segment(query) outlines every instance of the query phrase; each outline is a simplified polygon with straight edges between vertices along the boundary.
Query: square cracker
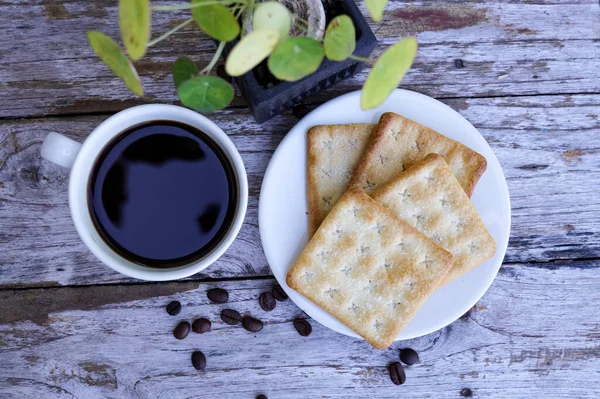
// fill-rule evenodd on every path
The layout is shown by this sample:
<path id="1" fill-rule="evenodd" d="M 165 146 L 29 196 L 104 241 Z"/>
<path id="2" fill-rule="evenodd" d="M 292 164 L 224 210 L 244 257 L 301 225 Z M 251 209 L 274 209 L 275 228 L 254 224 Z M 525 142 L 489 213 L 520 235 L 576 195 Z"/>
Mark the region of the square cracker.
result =
<path id="1" fill-rule="evenodd" d="M 311 238 L 329 212 L 345 191 L 355 168 L 363 154 L 376 124 L 343 124 L 341 125 L 328 125 L 316 126 L 310 129 L 307 134 L 308 148 L 307 192 L 309 216 L 309 233 Z"/>
<path id="2" fill-rule="evenodd" d="M 479 179 L 485 170 L 487 165 L 486 158 L 462 144 L 416 122 L 394 113 L 384 113 L 381 117 L 378 125 L 373 135 L 369 146 L 355 171 L 350 184 L 362 188 L 370 195 L 377 187 L 393 178 L 416 162 L 421 160 L 430 153 L 437 153 L 443 156 L 466 193 L 470 197 Z"/>
<path id="3" fill-rule="evenodd" d="M 453 265 L 441 284 L 446 284 L 480 264 L 495 254 L 495 242 L 489 233 L 475 208 L 443 158 L 437 154 L 429 154 L 425 159 L 417 163 L 393 180 L 379 187 L 373 194 L 374 199 L 391 210 L 399 217 L 435 241 L 453 255 Z"/>
<path id="4" fill-rule="evenodd" d="M 289 286 L 317 304 L 364 338 L 377 349 L 384 349 L 392 343 L 399 333 L 438 285 L 452 265 L 452 255 L 421 233 L 395 216 L 391 211 L 377 203 L 360 189 L 351 188 L 342 197 L 329 214 L 288 273 L 286 282 Z"/>

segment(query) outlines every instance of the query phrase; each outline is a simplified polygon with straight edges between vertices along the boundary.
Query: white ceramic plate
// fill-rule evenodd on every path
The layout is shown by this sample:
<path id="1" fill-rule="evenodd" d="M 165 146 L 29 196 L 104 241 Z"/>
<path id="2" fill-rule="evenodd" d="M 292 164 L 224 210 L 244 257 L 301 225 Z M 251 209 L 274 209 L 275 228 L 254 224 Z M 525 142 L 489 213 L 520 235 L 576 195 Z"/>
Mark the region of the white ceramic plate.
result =
<path id="1" fill-rule="evenodd" d="M 360 92 L 354 92 L 341 96 L 318 107 L 298 122 L 280 143 L 269 164 L 264 177 L 259 204 L 259 225 L 261 238 L 266 257 L 274 275 L 291 299 L 314 320 L 338 332 L 355 337 L 359 336 L 321 308 L 286 285 L 286 275 L 308 241 L 308 226 L 306 184 L 306 131 L 313 126 L 323 124 L 361 123 L 376 123 L 382 113 L 392 111 L 414 120 L 464 144 L 485 156 L 488 165 L 473 194 L 472 201 L 496 242 L 497 248 L 495 256 L 451 283 L 434 292 L 406 327 L 402 331 L 396 339 L 409 339 L 430 333 L 448 325 L 465 313 L 482 297 L 496 276 L 505 254 L 509 237 L 511 212 L 508 188 L 500 165 L 492 150 L 480 133 L 464 118 L 458 113 L 439 101 L 418 93 L 398 89 L 376 110 L 363 111 L 360 107 Z"/>

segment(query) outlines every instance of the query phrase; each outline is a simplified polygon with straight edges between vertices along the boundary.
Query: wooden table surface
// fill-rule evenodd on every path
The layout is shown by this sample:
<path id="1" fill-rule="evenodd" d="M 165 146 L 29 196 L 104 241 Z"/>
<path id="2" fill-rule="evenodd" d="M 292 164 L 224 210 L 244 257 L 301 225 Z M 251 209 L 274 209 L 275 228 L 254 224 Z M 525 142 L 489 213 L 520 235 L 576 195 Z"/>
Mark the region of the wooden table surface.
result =
<path id="1" fill-rule="evenodd" d="M 68 171 L 40 159 L 40 145 L 47 132 L 56 131 L 82 141 L 98 123 L 117 111 L 141 103 L 177 103 L 170 70 L 176 57 L 187 54 L 200 63 L 208 63 L 215 44 L 191 27 L 155 47 L 137 64 L 148 95 L 142 100 L 129 93 L 88 47 L 84 32 L 97 28 L 117 38 L 117 1 L 4 0 L 0 2 L 0 291 L 0 398 L 254 398 L 262 392 L 270 398 L 361 398 L 365 397 L 460 398 L 462 389 L 469 388 L 475 398 L 599 398 L 600 392 L 600 6 L 598 0 L 398 0 L 389 2 L 383 22 L 371 25 L 382 45 L 410 34 L 418 36 L 419 55 L 401 87 L 438 98 L 465 116 L 488 140 L 503 167 L 511 193 L 512 232 L 504 263 L 488 292 L 470 312 L 440 331 L 377 351 L 363 341 L 339 335 L 313 321 L 314 332 L 308 339 L 298 335 L 290 322 L 304 313 L 288 300 L 269 313 L 258 309 L 257 296 L 275 285 L 263 253 L 258 232 L 257 207 L 262 176 L 275 147 L 298 120 L 288 112 L 262 124 L 255 123 L 239 94 L 230 107 L 210 117 L 232 137 L 248 168 L 250 199 L 245 224 L 231 249 L 211 268 L 182 282 L 146 283 L 122 276 L 98 262 L 78 238 L 67 208 Z M 229 307 L 256 315 L 267 323 L 257 335 L 221 322 L 218 315 L 223 305 L 209 305 L 205 291 L 218 286 L 230 291 Z M 385 366 L 398 358 L 398 348 L 407 346 L 419 350 L 421 362 L 408 368 L 405 386 L 392 385 Z M 181 320 L 204 316 L 213 320 L 213 332 L 176 341 L 171 329 Z M 307 100 L 312 106 L 361 87 L 366 71 Z M 186 12 L 155 14 L 153 32 L 163 32 L 186 17 Z M 198 348 L 208 356 L 208 370 L 199 373 L 190 366 L 190 353 Z M 172 300 L 180 300 L 184 309 L 178 317 L 168 316 L 163 307 Z"/>

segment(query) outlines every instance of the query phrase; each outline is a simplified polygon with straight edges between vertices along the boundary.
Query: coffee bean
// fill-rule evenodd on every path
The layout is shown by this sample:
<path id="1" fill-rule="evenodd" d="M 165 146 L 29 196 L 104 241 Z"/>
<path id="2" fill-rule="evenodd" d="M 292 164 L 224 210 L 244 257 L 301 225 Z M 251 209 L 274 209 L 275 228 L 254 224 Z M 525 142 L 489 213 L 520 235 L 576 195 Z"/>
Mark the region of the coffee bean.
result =
<path id="1" fill-rule="evenodd" d="M 262 395 L 259 395 L 255 398 L 258 399 L 268 399 L 266 395 L 260 394 Z"/>
<path id="2" fill-rule="evenodd" d="M 195 369 L 203 371 L 206 367 L 206 358 L 204 354 L 200 351 L 197 351 L 193 352 L 191 357 L 192 363 Z"/>
<path id="3" fill-rule="evenodd" d="M 292 107 L 292 113 L 295 117 L 300 118 L 302 118 L 312 111 L 312 109 L 307 106 L 303 104 L 298 104 Z"/>
<path id="4" fill-rule="evenodd" d="M 230 325 L 234 325 L 239 324 L 242 319 L 242 317 L 239 312 L 236 311 L 231 309 L 225 309 L 221 312 L 220 316 L 222 320 L 226 323 Z"/>
<path id="5" fill-rule="evenodd" d="M 207 291 L 207 296 L 212 302 L 219 303 L 226 303 L 228 300 L 228 293 L 226 290 L 219 288 L 214 288 Z"/>
<path id="6" fill-rule="evenodd" d="M 261 321 L 255 318 L 249 316 L 245 316 L 242 320 L 242 324 L 244 328 L 248 331 L 256 333 L 256 332 L 260 332 L 263 328 L 265 324 Z"/>
<path id="7" fill-rule="evenodd" d="M 185 321 L 181 321 L 176 327 L 173 332 L 174 337 L 177 339 L 181 340 L 186 338 L 189 333 L 190 329 L 190 324 Z"/>
<path id="8" fill-rule="evenodd" d="M 389 373 L 391 381 L 396 385 L 403 385 L 406 380 L 406 376 L 402 365 L 399 362 L 395 362 L 389 365 Z"/>
<path id="9" fill-rule="evenodd" d="M 277 285 L 278 286 L 273 287 L 272 292 L 273 297 L 278 301 L 286 301 L 288 298 L 288 296 L 281 286 Z"/>
<path id="10" fill-rule="evenodd" d="M 229 83 L 233 82 L 232 81 L 232 77 L 226 72 L 224 65 L 219 65 L 217 68 L 217 75 Z"/>
<path id="11" fill-rule="evenodd" d="M 176 301 L 172 301 L 167 305 L 166 310 L 169 315 L 174 316 L 179 314 L 182 308 L 180 302 Z"/>
<path id="12" fill-rule="evenodd" d="M 462 59 L 455 59 L 454 62 L 455 67 L 459 69 L 462 68 L 464 68 L 464 63 Z"/>
<path id="13" fill-rule="evenodd" d="M 259 304 L 261 308 L 265 311 L 272 311 L 276 306 L 276 302 L 272 294 L 268 292 L 265 292 L 259 295 Z"/>
<path id="14" fill-rule="evenodd" d="M 307 337 L 308 336 L 312 333 L 312 327 L 310 323 L 307 320 L 303 319 L 296 319 L 292 322 L 295 328 L 301 336 Z"/>
<path id="15" fill-rule="evenodd" d="M 205 318 L 199 318 L 192 323 L 192 330 L 197 333 L 204 333 L 210 330 L 211 328 L 211 321 Z"/>
<path id="16" fill-rule="evenodd" d="M 410 366 L 419 361 L 419 356 L 417 352 L 410 348 L 405 348 L 400 350 L 400 360 L 406 364 Z"/>
<path id="17" fill-rule="evenodd" d="M 467 388 L 465 388 L 461 390 L 460 395 L 464 397 L 472 397 L 472 393 L 471 389 Z"/>

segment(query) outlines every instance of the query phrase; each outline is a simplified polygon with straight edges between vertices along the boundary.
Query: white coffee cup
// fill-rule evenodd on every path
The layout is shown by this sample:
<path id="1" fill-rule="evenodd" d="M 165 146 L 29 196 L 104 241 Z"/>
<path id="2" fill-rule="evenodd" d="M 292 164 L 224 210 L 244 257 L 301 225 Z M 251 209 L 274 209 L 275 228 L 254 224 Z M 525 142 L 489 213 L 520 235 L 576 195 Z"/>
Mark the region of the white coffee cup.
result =
<path id="1" fill-rule="evenodd" d="M 71 213 L 76 229 L 84 243 L 97 258 L 111 268 L 125 275 L 143 280 L 156 281 L 174 280 L 187 277 L 199 272 L 215 262 L 230 246 L 239 232 L 245 216 L 248 199 L 248 187 L 246 171 L 241 156 L 228 136 L 214 123 L 205 117 L 189 109 L 171 105 L 152 104 L 133 107 L 117 113 L 100 124 L 82 144 L 57 133 L 50 133 L 44 141 L 41 150 L 42 157 L 61 166 L 71 169 L 69 184 L 69 202 Z M 238 187 L 238 201 L 235 215 L 228 231 L 219 244 L 210 252 L 200 259 L 182 266 L 170 268 L 154 268 L 141 265 L 125 259 L 109 247 L 98 233 L 94 225 L 88 208 L 87 193 L 88 182 L 95 161 L 107 144 L 120 133 L 135 125 L 155 120 L 166 120 L 184 123 L 203 131 L 217 143 L 227 156 L 235 171 Z"/>

